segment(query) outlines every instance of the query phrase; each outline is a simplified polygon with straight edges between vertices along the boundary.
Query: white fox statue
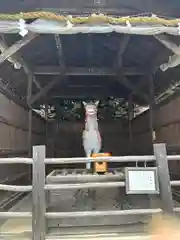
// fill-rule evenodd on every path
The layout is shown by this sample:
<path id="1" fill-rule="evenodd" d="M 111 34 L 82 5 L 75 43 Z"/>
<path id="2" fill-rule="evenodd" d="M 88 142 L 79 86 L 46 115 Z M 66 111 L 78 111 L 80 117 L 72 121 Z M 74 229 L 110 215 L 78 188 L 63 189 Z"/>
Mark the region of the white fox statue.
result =
<path id="1" fill-rule="evenodd" d="M 85 116 L 86 114 L 85 123 L 85 129 L 84 129 L 82 138 L 83 142 L 83 146 L 85 151 L 86 157 L 90 157 L 92 153 L 99 153 L 101 149 L 101 138 L 100 133 L 98 128 L 97 115 L 97 109 L 99 102 L 99 101 L 94 102 L 96 103 L 91 102 L 89 103 L 83 102 L 85 109 Z M 86 169 L 91 169 L 91 163 L 88 161 L 86 164 Z"/>

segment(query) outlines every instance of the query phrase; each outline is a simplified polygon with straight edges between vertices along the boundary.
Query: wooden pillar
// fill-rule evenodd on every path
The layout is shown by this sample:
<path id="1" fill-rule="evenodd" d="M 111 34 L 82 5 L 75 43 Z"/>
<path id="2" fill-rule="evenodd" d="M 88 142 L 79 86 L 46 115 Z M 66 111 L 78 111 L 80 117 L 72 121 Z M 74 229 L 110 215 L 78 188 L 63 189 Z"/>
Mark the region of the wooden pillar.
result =
<path id="1" fill-rule="evenodd" d="M 33 77 L 32 75 L 28 75 L 28 79 L 27 92 L 27 96 L 28 112 L 28 157 L 32 158 L 32 107 L 30 103 L 31 98 L 32 94 Z M 31 182 L 32 176 L 32 169 L 30 166 L 28 173 L 29 171 L 29 175 L 28 178 Z"/>
<path id="2" fill-rule="evenodd" d="M 31 75 L 32 76 L 28 76 L 28 80 L 27 93 L 27 103 L 29 108 L 28 113 L 28 156 L 31 157 L 32 155 L 32 107 L 30 103 L 30 102 L 32 95 L 32 90 L 33 80 L 33 76 Z"/>
<path id="3" fill-rule="evenodd" d="M 35 240 L 45 240 L 46 238 L 46 221 L 45 214 L 46 210 L 46 206 L 45 189 L 44 191 L 45 183 L 45 165 L 44 161 L 46 156 L 46 151 L 45 146 L 34 146 L 33 149 L 33 180 L 32 201 L 32 239 Z"/>
<path id="4" fill-rule="evenodd" d="M 170 181 L 170 176 L 169 172 L 167 154 L 166 150 L 166 146 L 163 142 L 162 144 L 154 144 L 154 154 L 156 158 L 156 162 L 158 169 L 159 180 L 160 188 L 161 206 L 165 214 L 169 214 L 172 215 L 173 213 L 173 202 L 172 191 Z"/>
<path id="5" fill-rule="evenodd" d="M 29 108 L 28 115 L 28 156 L 31 157 L 32 155 L 32 108 Z"/>
<path id="6" fill-rule="evenodd" d="M 46 120 L 45 127 L 45 142 L 47 148 L 48 142 L 48 103 L 46 98 L 45 105 L 45 122 Z"/>
<path id="7" fill-rule="evenodd" d="M 155 98 L 154 83 L 153 76 L 152 74 L 149 78 L 149 125 L 151 136 L 152 144 L 155 143 L 156 139 L 155 128 L 154 113 L 155 107 Z"/>
<path id="8" fill-rule="evenodd" d="M 132 95 L 129 96 L 128 105 L 128 125 L 129 137 L 130 147 L 130 151 L 132 151 L 132 126 L 133 112 L 132 96 Z"/>

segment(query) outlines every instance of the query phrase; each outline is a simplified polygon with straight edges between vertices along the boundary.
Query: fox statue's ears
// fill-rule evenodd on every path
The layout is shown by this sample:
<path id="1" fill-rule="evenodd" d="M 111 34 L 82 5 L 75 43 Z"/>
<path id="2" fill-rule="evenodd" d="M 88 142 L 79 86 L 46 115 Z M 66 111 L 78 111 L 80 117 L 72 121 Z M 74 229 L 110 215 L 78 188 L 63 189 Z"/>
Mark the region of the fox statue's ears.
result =
<path id="1" fill-rule="evenodd" d="M 94 104 L 97 106 L 98 106 L 99 102 L 99 100 L 97 100 L 97 102 L 96 100 Z M 84 101 L 82 102 L 85 107 L 86 107 L 87 103 Z"/>
<path id="2" fill-rule="evenodd" d="M 84 101 L 82 102 L 85 107 L 86 105 L 88 104 Z"/>
<path id="3" fill-rule="evenodd" d="M 96 107 L 97 105 L 98 107 L 99 101 L 98 99 L 95 103 Z"/>

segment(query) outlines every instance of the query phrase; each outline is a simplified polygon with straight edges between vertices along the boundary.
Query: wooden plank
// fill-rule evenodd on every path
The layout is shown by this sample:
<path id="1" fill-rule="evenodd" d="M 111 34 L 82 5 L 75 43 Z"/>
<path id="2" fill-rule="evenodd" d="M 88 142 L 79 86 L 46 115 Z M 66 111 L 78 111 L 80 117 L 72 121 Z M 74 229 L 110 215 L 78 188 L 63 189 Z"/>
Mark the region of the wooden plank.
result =
<path id="1" fill-rule="evenodd" d="M 30 33 L 28 34 L 22 39 L 18 41 L 11 46 L 6 50 L 0 54 L 0 64 L 1 64 L 7 59 L 17 52 L 23 47 L 33 40 L 37 35 L 33 33 Z"/>
<path id="2" fill-rule="evenodd" d="M 64 80 L 64 76 L 57 76 L 42 89 L 36 94 L 31 98 L 30 103 L 31 105 L 37 101 L 40 97 L 44 96 L 52 89 L 58 84 L 62 81 Z"/>
<path id="3" fill-rule="evenodd" d="M 41 97 L 46 95 L 49 91 L 57 85 L 60 81 L 65 80 L 66 77 L 65 72 L 65 66 L 63 58 L 62 45 L 61 39 L 60 39 L 59 35 L 55 35 L 55 40 L 58 54 L 59 68 L 59 76 L 54 77 L 54 79 L 50 82 L 34 96 L 32 98 L 30 102 L 32 104 L 36 101 Z"/>
<path id="4" fill-rule="evenodd" d="M 180 54 L 180 46 L 176 46 L 178 45 L 176 44 L 169 39 L 169 37 L 164 34 L 160 34 L 162 35 L 155 35 L 154 37 L 162 44 L 167 48 L 169 49 L 174 53 L 178 55 Z"/>
<path id="5" fill-rule="evenodd" d="M 62 45 L 61 39 L 60 39 L 59 35 L 55 35 L 54 37 L 55 39 L 57 51 L 59 65 L 60 67 L 64 67 L 65 66 L 63 58 Z"/>
<path id="6" fill-rule="evenodd" d="M 155 133 L 155 123 L 154 118 L 155 102 L 155 98 L 154 85 L 154 81 L 153 76 L 150 76 L 149 79 L 149 90 L 150 88 L 149 95 L 149 107 L 150 105 L 149 114 L 149 122 L 150 128 L 152 139 L 152 143 L 154 143 L 156 137 L 154 133 Z"/>
<path id="7" fill-rule="evenodd" d="M 40 84 L 36 79 L 29 67 L 27 65 L 23 58 L 19 55 L 20 54 L 16 52 L 16 53 L 11 56 L 11 57 L 6 60 L 8 60 L 14 64 L 16 63 L 22 66 L 28 78 L 31 77 L 33 77 L 33 81 L 38 89 L 41 89 L 41 85 Z M 5 49 L 3 51 L 3 52 L 8 50 L 8 47 L 4 39 L 5 38 L 1 39 L 0 40 L 0 44 L 1 48 Z M 21 80 L 20 82 L 17 86 L 22 83 L 21 82 Z"/>
<path id="8" fill-rule="evenodd" d="M 115 63 L 115 68 L 117 65 L 117 68 L 120 68 L 122 66 L 123 58 L 122 60 L 123 56 L 123 55 L 125 51 L 130 40 L 130 35 L 124 35 L 122 41 L 120 41 L 118 54 L 117 55 L 117 61 Z"/>
<path id="9" fill-rule="evenodd" d="M 93 58 L 93 45 L 92 40 L 93 38 L 92 34 L 88 34 L 87 37 L 87 63 L 89 67 L 91 67 Z"/>
<path id="10" fill-rule="evenodd" d="M 116 77 L 118 82 L 119 82 L 125 86 L 134 93 L 138 96 L 139 96 L 147 101 L 147 99 L 148 99 L 144 93 L 143 93 L 137 88 L 127 79 L 125 75 L 126 75 L 124 71 L 122 71 L 123 59 L 123 55 L 125 51 L 130 40 L 130 35 L 124 35 L 124 36 L 121 42 L 120 42 L 117 61 L 116 67 L 117 71 L 117 75 Z"/>
<path id="11" fill-rule="evenodd" d="M 116 72 L 114 68 L 100 68 L 96 67 L 92 68 L 82 67 L 66 67 L 65 70 L 65 75 L 70 76 L 116 76 Z M 59 75 L 61 71 L 59 66 L 38 66 L 32 68 L 34 73 L 34 75 Z M 147 75 L 147 71 L 141 68 L 142 69 L 138 69 L 134 67 L 121 67 L 120 71 L 122 71 L 124 75 L 128 76 L 139 75 Z"/>
<path id="12" fill-rule="evenodd" d="M 166 145 L 163 143 L 161 144 L 154 144 L 154 152 L 156 159 L 158 170 L 159 180 L 160 186 L 160 190 L 162 205 L 164 212 L 171 214 L 173 213 L 173 205 L 172 192 L 171 188 L 169 171 L 168 164 L 166 149 Z"/>
<path id="13" fill-rule="evenodd" d="M 148 102 L 149 102 L 149 99 L 147 95 L 146 97 L 146 94 L 141 92 L 140 90 L 135 87 L 135 85 L 130 82 L 126 77 L 121 74 L 117 80 L 119 82 L 124 85 L 135 94 Z"/>
<path id="14" fill-rule="evenodd" d="M 45 193 L 44 187 L 45 185 L 45 166 L 44 162 L 45 158 L 45 146 L 34 146 L 33 149 L 33 179 L 32 204 L 33 202 L 32 211 L 32 226 L 33 240 L 45 240 L 46 234 L 46 221 L 45 214 L 46 210 Z"/>

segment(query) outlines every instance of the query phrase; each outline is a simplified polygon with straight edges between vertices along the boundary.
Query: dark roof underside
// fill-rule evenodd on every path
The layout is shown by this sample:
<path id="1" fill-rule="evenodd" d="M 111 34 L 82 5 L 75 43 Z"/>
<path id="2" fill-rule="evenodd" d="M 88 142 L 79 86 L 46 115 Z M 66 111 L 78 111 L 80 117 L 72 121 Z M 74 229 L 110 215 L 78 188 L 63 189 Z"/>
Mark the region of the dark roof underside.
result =
<path id="1" fill-rule="evenodd" d="M 113 68 L 117 60 L 117 56 L 120 42 L 122 41 L 122 35 L 113 33 L 108 35 L 100 34 L 93 34 L 91 37 L 91 56 L 88 55 L 89 41 L 89 36 L 81 34 L 64 36 L 61 35 L 64 62 L 66 67 Z M 116 81 L 116 76 L 71 76 L 52 89 L 49 96 L 57 95 L 58 96 L 72 96 L 79 97 L 94 94 L 97 96 L 102 96 L 113 95 L 117 97 L 121 97 L 128 99 L 131 90 Z M 168 56 L 172 53 L 168 50 L 152 36 L 131 36 L 130 40 L 123 56 L 123 66 L 129 68 L 141 70 L 145 69 L 150 70 L 156 60 L 158 65 L 168 60 Z M 57 50 L 54 37 L 53 35 L 41 35 L 19 51 L 19 53 L 23 58 L 27 64 L 32 70 L 39 67 L 44 66 L 52 67 L 50 66 L 59 66 Z M 23 96 L 26 96 L 27 80 L 26 82 L 27 77 L 22 70 L 15 70 L 12 65 L 6 61 L 0 68 L 1 70 L 1 77 L 9 81 L 10 81 L 11 86 L 15 87 L 18 93 Z M 178 78 L 179 72 L 179 67 L 166 71 L 165 73 L 159 70 L 157 71 L 154 79 L 156 92 L 162 91 L 162 88 L 167 88 L 173 78 Z M 142 87 L 141 91 L 148 93 L 149 89 L 147 76 L 130 75 L 126 77 L 130 82 L 136 86 L 143 81 Z M 53 80 L 54 76 L 52 75 L 37 75 L 36 78 L 43 87 L 49 82 Z M 10 45 L 14 42 L 16 36 L 12 35 L 6 35 L 5 38 L 6 42 Z M 139 96 L 135 95 L 136 102 L 143 103 L 143 99 Z M 37 89 L 34 85 L 33 90 L 33 94 L 37 93 Z"/>
<path id="2" fill-rule="evenodd" d="M 102 68 L 112 68 L 115 64 L 117 60 L 119 45 L 122 40 L 123 35 L 113 33 L 111 34 L 93 34 L 90 36 L 85 34 L 67 35 L 60 36 L 62 42 L 62 46 L 64 62 L 66 67 L 78 67 L 91 68 L 95 67 Z M 76 97 L 76 98 L 91 97 L 91 95 L 102 97 L 111 96 L 121 97 L 127 100 L 132 91 L 122 84 L 117 81 L 115 76 L 70 76 L 60 83 L 48 93 L 49 102 L 55 96 L 71 98 Z M 172 52 L 166 48 L 152 36 L 140 36 L 132 35 L 123 56 L 123 67 L 147 70 L 147 74 L 154 66 L 158 66 L 167 61 Z M 152 12 L 163 16 L 180 17 L 180 1 L 176 0 L 170 1 L 161 0 L 157 1 L 150 0 L 150 1 L 141 0 L 133 1 L 129 0 L 123 1 L 114 1 L 102 7 L 100 11 L 110 13 L 113 11 L 119 11 L 120 15 L 137 14 L 147 12 Z M 85 12 L 92 12 L 94 1 L 79 1 L 68 0 L 62 1 L 54 0 L 54 1 L 16 0 L 13 1 L 7 0 L 0 4 L 0 12 L 10 12 L 33 11 L 43 9 L 56 9 L 56 12 L 80 13 Z M 32 71 L 40 66 L 59 67 L 59 61 L 55 39 L 53 35 L 41 35 L 36 38 L 26 46 L 19 51 L 19 53 Z M 0 75 L 3 80 L 9 83 L 11 87 L 15 89 L 20 96 L 26 96 L 27 90 L 27 77 L 23 70 L 15 70 L 10 62 L 5 61 L 0 67 Z M 180 76 L 180 68 L 177 67 L 164 72 L 157 70 L 154 79 L 156 95 L 161 92 L 167 89 L 172 82 L 178 80 Z M 148 94 L 149 90 L 148 83 L 148 79 L 146 75 L 132 75 L 126 77 L 134 85 L 142 84 L 141 92 Z M 43 86 L 54 79 L 54 75 L 36 75 L 37 81 Z M 4 36 L 6 42 L 9 46 L 21 38 L 17 35 L 10 34 Z M 140 94 L 134 94 L 134 101 L 142 105 L 147 103 Z M 39 91 L 33 84 L 33 95 Z M 173 41 L 179 42 L 179 38 L 172 37 Z M 37 104 L 41 103 L 45 100 L 41 98 Z M 91 49 L 89 54 L 90 44 Z"/>
<path id="3" fill-rule="evenodd" d="M 125 15 L 140 14 L 138 13 L 152 12 L 155 14 L 172 17 L 180 17 L 180 4 L 179 0 L 170 0 L 172 1 L 166 0 L 50 0 L 52 1 L 46 0 L 7 0 L 5 1 L 1 1 L 0 4 L 1 13 L 15 13 L 31 11 L 44 10 L 50 10 L 62 13 L 67 13 L 80 14 L 89 13 L 93 12 L 98 11 L 104 12 L 110 14 Z"/>

